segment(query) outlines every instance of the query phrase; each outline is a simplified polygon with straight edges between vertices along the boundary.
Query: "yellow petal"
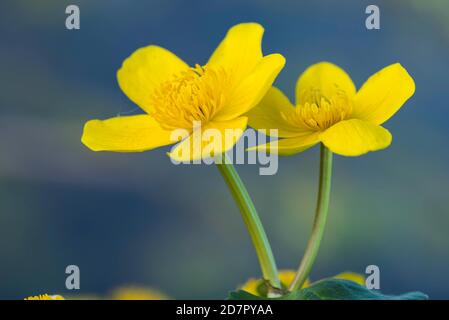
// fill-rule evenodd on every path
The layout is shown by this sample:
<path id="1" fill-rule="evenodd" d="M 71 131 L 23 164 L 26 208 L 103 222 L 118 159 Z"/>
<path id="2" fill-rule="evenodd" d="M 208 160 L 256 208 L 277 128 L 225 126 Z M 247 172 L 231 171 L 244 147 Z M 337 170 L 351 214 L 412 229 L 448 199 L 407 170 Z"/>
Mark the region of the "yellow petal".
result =
<path id="1" fill-rule="evenodd" d="M 277 154 L 283 156 L 290 156 L 302 152 L 318 143 L 319 141 L 319 132 L 314 132 L 291 138 L 280 139 L 273 143 L 273 142 L 249 148 L 248 147 L 248 151 L 255 151 L 255 150 L 264 152 Z"/>
<path id="2" fill-rule="evenodd" d="M 364 275 L 352 272 L 343 272 L 333 277 L 337 279 L 341 279 L 351 281 L 363 286 L 365 286 L 365 277 Z"/>
<path id="3" fill-rule="evenodd" d="M 83 135 L 81 141 L 89 148 L 94 151 L 136 152 L 149 150 L 161 146 L 170 144 L 176 142 L 169 139 L 172 132 L 162 129 L 159 125 L 150 115 L 135 115 L 133 116 L 128 116 L 111 118 L 106 120 L 94 120 L 88 121 L 85 125 Z"/>
<path id="4" fill-rule="evenodd" d="M 320 138 L 323 143 L 327 147 L 333 152 L 345 156 L 358 156 L 366 153 L 370 151 L 374 151 L 384 149 L 390 145 L 392 137 L 389 131 L 382 127 L 369 122 L 356 119 L 352 119 L 339 122 L 321 134 Z"/>
<path id="5" fill-rule="evenodd" d="M 413 79 L 403 67 L 398 63 L 386 67 L 369 78 L 357 93 L 354 100 L 354 108 L 352 117 L 372 122 L 376 124 L 382 124 L 397 112 L 401 107 L 415 92 L 415 84 Z"/>
<path id="6" fill-rule="evenodd" d="M 250 278 L 247 282 L 240 287 L 240 289 L 255 295 L 262 297 L 267 297 L 268 289 L 266 283 L 263 279 Z M 292 270 L 279 270 L 279 279 L 281 283 L 282 289 L 287 290 L 295 278 L 296 272 Z M 306 288 L 310 285 L 310 281 L 307 279 L 302 288 Z"/>
<path id="7" fill-rule="evenodd" d="M 251 278 L 249 279 L 248 279 L 246 283 L 243 284 L 240 288 L 240 289 L 257 296 L 260 296 L 261 294 L 259 291 L 259 289 L 264 282 L 262 279 Z"/>
<path id="8" fill-rule="evenodd" d="M 153 90 L 161 83 L 171 78 L 171 76 L 189 68 L 189 66 L 174 54 L 167 50 L 157 46 L 151 45 L 137 50 L 129 57 L 124 61 L 122 66 L 117 73 L 117 77 L 119 85 L 123 92 L 135 103 L 148 113 L 152 111 L 150 97 Z"/>
<path id="9" fill-rule="evenodd" d="M 249 74 L 262 58 L 262 51 L 261 44 L 264 31 L 263 27 L 259 24 L 255 23 L 241 23 L 230 28 L 225 37 L 210 58 L 207 64 L 208 65 L 214 68 L 222 68 L 233 73 L 240 79 Z"/>
<path id="10" fill-rule="evenodd" d="M 296 271 L 292 270 L 280 270 L 279 273 L 279 278 L 283 287 L 287 289 L 288 288 L 289 288 L 293 281 L 296 275 Z M 310 284 L 309 278 L 308 280 L 307 278 L 302 287 L 303 288 L 305 288 L 309 286 Z"/>
<path id="11" fill-rule="evenodd" d="M 232 148 L 242 135 L 247 125 L 247 117 L 242 117 L 227 121 L 220 122 L 212 121 L 202 127 L 197 129 L 187 138 L 173 147 L 171 151 L 168 155 L 174 160 L 180 162 L 187 162 L 201 159 L 212 158 L 225 152 Z"/>
<path id="12" fill-rule="evenodd" d="M 218 113 L 214 116 L 214 120 L 220 121 L 233 119 L 242 115 L 257 105 L 265 95 L 272 85 L 275 79 L 285 64 L 285 58 L 279 54 L 270 54 L 270 55 L 263 57 L 248 77 L 246 77 L 236 89 L 231 98 L 229 104 L 217 112 Z"/>
<path id="13" fill-rule="evenodd" d="M 296 105 L 301 105 L 310 100 L 310 93 L 319 90 L 321 95 L 327 98 L 329 98 L 333 96 L 341 90 L 345 92 L 348 98 L 352 98 L 355 94 L 356 88 L 348 74 L 341 68 L 329 62 L 320 62 L 309 67 L 299 78 L 296 85 Z"/>
<path id="14" fill-rule="evenodd" d="M 64 297 L 63 297 L 59 295 L 53 295 L 44 294 L 36 296 L 31 296 L 24 299 L 25 300 L 65 300 Z"/>
<path id="15" fill-rule="evenodd" d="M 135 286 L 123 286 L 125 287 L 120 287 L 114 290 L 111 295 L 111 300 L 166 300 L 170 298 L 163 293 L 155 289 L 143 287 Z"/>
<path id="16" fill-rule="evenodd" d="M 283 287 L 287 288 L 290 286 L 294 279 L 296 275 L 296 272 L 293 270 L 280 270 L 278 276 L 279 274 L 279 279 Z"/>
<path id="17" fill-rule="evenodd" d="M 267 130 L 266 133 L 268 136 L 270 129 L 278 129 L 278 137 L 294 137 L 303 134 L 305 130 L 293 125 L 286 120 L 286 116 L 296 112 L 295 111 L 294 107 L 289 100 L 283 93 L 282 91 L 275 87 L 271 87 L 260 103 L 246 114 L 248 117 L 248 124 L 252 127 L 258 130 Z"/>

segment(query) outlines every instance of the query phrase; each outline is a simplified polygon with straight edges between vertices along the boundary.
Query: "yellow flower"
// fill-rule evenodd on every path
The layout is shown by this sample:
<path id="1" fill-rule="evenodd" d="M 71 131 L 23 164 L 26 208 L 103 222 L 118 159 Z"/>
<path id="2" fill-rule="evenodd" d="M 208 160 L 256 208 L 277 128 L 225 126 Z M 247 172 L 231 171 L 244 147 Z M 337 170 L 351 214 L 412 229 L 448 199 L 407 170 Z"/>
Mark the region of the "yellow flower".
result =
<path id="1" fill-rule="evenodd" d="M 66 297 L 69 300 L 167 300 L 171 298 L 159 290 L 153 288 L 136 285 L 127 285 L 115 288 L 110 294 L 106 295 L 87 294 L 77 295 Z"/>
<path id="2" fill-rule="evenodd" d="M 244 284 L 239 288 L 254 295 L 265 297 L 267 296 L 268 289 L 267 284 L 263 279 L 259 279 L 251 278 Z M 296 274 L 295 270 L 279 270 L 279 278 L 281 283 L 282 289 L 286 291 L 292 282 Z M 309 281 L 305 281 L 307 282 L 303 285 L 303 289 L 309 285 Z"/>
<path id="3" fill-rule="evenodd" d="M 28 297 L 23 300 L 65 300 L 62 296 L 58 295 L 54 295 L 42 294 L 44 295 L 32 296 Z"/>
<path id="4" fill-rule="evenodd" d="M 111 300 L 166 300 L 170 298 L 161 292 L 157 290 L 149 288 L 134 286 L 128 286 L 124 287 L 120 287 L 114 290 L 111 295 Z"/>
<path id="5" fill-rule="evenodd" d="M 398 63 L 386 67 L 369 78 L 358 92 L 351 79 L 344 70 L 333 64 L 326 62 L 322 62 L 309 67 L 299 78 L 296 85 L 296 108 L 292 105 L 286 96 L 277 88 L 272 87 L 259 105 L 248 112 L 249 125 L 257 129 L 278 129 L 278 137 L 283 138 L 277 141 L 277 146 L 272 152 L 287 156 L 301 152 L 320 142 L 335 153 L 346 156 L 357 156 L 372 151 L 383 149 L 390 145 L 392 138 L 391 133 L 380 125 L 386 121 L 395 114 L 402 105 L 414 94 L 415 88 L 414 81 L 404 68 Z M 270 151 L 269 144 L 255 146 L 249 150 L 255 150 Z"/>
<path id="6" fill-rule="evenodd" d="M 188 136 L 178 144 L 170 155 L 174 159 L 180 161 L 194 160 L 203 158 L 200 148 L 195 147 L 191 150 L 193 137 L 196 129 L 201 133 L 209 129 L 217 129 L 225 138 L 224 129 L 234 130 L 235 134 L 232 139 L 223 139 L 222 143 L 217 143 L 213 153 L 219 154 L 232 148 L 247 126 L 247 117 L 242 115 L 258 104 L 272 84 L 285 63 L 285 59 L 279 54 L 262 55 L 261 43 L 264 30 L 261 25 L 254 23 L 243 23 L 232 27 L 210 58 L 206 65 L 190 67 L 174 54 L 163 48 L 153 45 L 139 49 L 126 59 L 117 74 L 119 86 L 128 98 L 144 110 L 147 114 L 111 118 L 103 121 L 99 120 L 88 121 L 85 126 L 82 141 L 86 146 L 95 151 L 136 152 L 148 150 L 178 142 L 180 137 L 175 142 L 172 133 L 175 129 L 184 129 Z M 197 129 L 193 122 L 201 123 L 201 127 Z M 186 149 L 192 152 L 181 152 Z"/>
<path id="7" fill-rule="evenodd" d="M 339 279 L 351 281 L 356 283 L 362 286 L 365 286 L 365 277 L 364 275 L 352 272 L 344 272 L 334 276 L 334 278 Z"/>
<path id="8" fill-rule="evenodd" d="M 245 284 L 240 287 L 240 289 L 257 296 L 266 297 L 268 290 L 266 283 L 263 279 L 259 279 L 251 278 Z M 352 272 L 343 272 L 333 277 L 333 278 L 351 281 L 361 285 L 365 287 L 365 277 L 360 274 Z M 283 290 L 287 291 L 294 279 L 296 274 L 295 270 L 282 270 L 279 272 L 279 276 Z M 311 282 L 307 279 L 302 288 L 306 288 L 310 286 Z"/>

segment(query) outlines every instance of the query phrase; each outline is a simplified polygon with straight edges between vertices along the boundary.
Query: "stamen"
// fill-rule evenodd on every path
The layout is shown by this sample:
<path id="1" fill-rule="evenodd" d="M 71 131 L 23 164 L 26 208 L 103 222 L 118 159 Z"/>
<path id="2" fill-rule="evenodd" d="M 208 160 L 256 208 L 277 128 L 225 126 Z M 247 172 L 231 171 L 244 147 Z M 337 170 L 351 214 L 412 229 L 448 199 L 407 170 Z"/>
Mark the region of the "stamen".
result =
<path id="1" fill-rule="evenodd" d="M 302 105 L 298 105 L 293 113 L 282 115 L 285 120 L 294 125 L 308 128 L 315 131 L 320 131 L 330 127 L 336 123 L 345 119 L 352 113 L 352 102 L 343 90 L 338 90 L 332 97 L 325 97 L 318 88 L 313 88 L 308 91 L 300 93 L 305 103 Z"/>
<path id="2" fill-rule="evenodd" d="M 151 99 L 154 110 L 153 116 L 164 129 L 171 130 L 181 128 L 192 130 L 193 122 L 198 121 L 205 123 L 211 119 L 228 101 L 234 83 L 228 73 L 221 69 L 212 69 L 207 67 L 203 67 L 197 64 L 193 67 L 176 75 L 171 79 L 161 84 L 152 94 Z"/>

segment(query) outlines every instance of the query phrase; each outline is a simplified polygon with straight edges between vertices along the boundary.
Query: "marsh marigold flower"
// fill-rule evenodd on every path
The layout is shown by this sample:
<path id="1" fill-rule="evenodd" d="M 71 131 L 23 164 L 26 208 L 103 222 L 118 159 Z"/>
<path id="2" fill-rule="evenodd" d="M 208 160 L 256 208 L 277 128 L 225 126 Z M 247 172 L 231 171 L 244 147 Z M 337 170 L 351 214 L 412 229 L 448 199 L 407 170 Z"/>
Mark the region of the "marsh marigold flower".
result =
<path id="1" fill-rule="evenodd" d="M 250 278 L 247 282 L 240 287 L 240 289 L 250 293 L 257 296 L 266 297 L 268 292 L 267 282 L 262 279 Z M 287 291 L 295 276 L 296 272 L 293 270 L 280 270 L 279 275 L 279 279 L 281 283 L 281 289 Z M 306 282 L 303 286 L 303 288 L 308 286 L 310 282 L 306 281 Z"/>
<path id="2" fill-rule="evenodd" d="M 247 126 L 247 118 L 244 114 L 259 103 L 284 65 L 286 60 L 279 54 L 262 55 L 261 44 L 264 28 L 257 23 L 244 23 L 232 27 L 206 64 L 190 67 L 174 54 L 163 48 L 153 45 L 139 49 L 126 59 L 117 74 L 119 86 L 128 98 L 144 110 L 146 114 L 117 117 L 105 120 L 91 120 L 85 124 L 82 141 L 86 146 L 95 151 L 137 152 L 144 151 L 175 143 L 171 134 L 175 129 L 184 129 L 188 134 L 173 150 L 169 155 L 180 162 L 204 158 L 200 148 L 190 148 L 196 130 L 204 131 L 210 129 L 215 129 L 222 133 L 223 140 L 213 151 L 217 154 L 224 152 L 233 147 Z M 237 132 L 232 139 L 224 139 L 226 129 Z M 194 123 L 201 123 L 198 130 Z M 182 150 L 191 150 L 191 152 L 182 152 Z"/>
<path id="3" fill-rule="evenodd" d="M 31 296 L 24 299 L 25 300 L 65 300 L 64 297 L 63 297 L 59 295 L 55 295 L 41 294 L 43 295 Z"/>
<path id="4" fill-rule="evenodd" d="M 266 297 L 268 292 L 268 288 L 265 281 L 262 279 L 251 278 L 244 284 L 240 288 L 240 289 L 257 296 Z M 365 285 L 365 277 L 360 274 L 352 272 L 343 272 L 333 277 L 333 278 L 351 281 L 363 286 Z M 283 290 L 287 290 L 290 286 L 295 278 L 296 272 L 293 270 L 281 270 L 279 273 L 279 277 L 281 284 Z M 309 280 L 306 281 L 301 288 L 308 288 L 311 284 Z"/>
<path id="5" fill-rule="evenodd" d="M 402 105 L 414 94 L 415 88 L 414 81 L 404 68 L 398 63 L 386 67 L 369 78 L 361 88 L 357 91 L 351 79 L 344 70 L 333 64 L 326 62 L 322 62 L 309 67 L 299 78 L 296 85 L 296 107 L 291 104 L 289 100 L 279 89 L 272 87 L 259 105 L 248 112 L 249 125 L 256 129 L 278 129 L 278 137 L 277 146 L 272 152 L 287 156 L 301 152 L 321 142 L 334 153 L 346 156 L 357 156 L 372 151 L 383 149 L 390 145 L 392 138 L 390 132 L 381 126 L 386 121 L 395 114 Z M 270 150 L 269 144 L 263 144 L 249 150 Z"/>
<path id="6" fill-rule="evenodd" d="M 339 279 L 351 281 L 356 283 L 362 286 L 365 286 L 365 280 L 366 280 L 364 275 L 358 273 L 347 271 L 348 272 L 343 272 L 335 276 L 334 277 L 334 278 Z"/>
<path id="7" fill-rule="evenodd" d="M 111 300 L 166 300 L 170 298 L 163 293 L 155 289 L 137 286 L 123 286 L 125 287 L 120 287 L 114 290 L 111 295 Z"/>

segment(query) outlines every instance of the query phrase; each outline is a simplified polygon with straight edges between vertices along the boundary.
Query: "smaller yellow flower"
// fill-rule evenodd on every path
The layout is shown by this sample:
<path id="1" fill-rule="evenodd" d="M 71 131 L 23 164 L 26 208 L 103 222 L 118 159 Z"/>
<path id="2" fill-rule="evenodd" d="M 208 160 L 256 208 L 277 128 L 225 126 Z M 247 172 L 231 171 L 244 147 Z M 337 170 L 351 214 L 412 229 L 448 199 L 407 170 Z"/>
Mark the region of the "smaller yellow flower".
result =
<path id="1" fill-rule="evenodd" d="M 42 294 L 43 295 L 31 296 L 24 299 L 25 300 L 65 300 L 62 296 L 58 295 L 54 295 Z"/>
<path id="2" fill-rule="evenodd" d="M 259 105 L 247 112 L 249 125 L 256 129 L 278 129 L 278 137 L 282 138 L 272 145 L 271 151 L 286 156 L 301 152 L 320 142 L 333 152 L 345 156 L 358 156 L 368 152 L 383 149 L 390 145 L 392 138 L 390 132 L 381 126 L 386 121 L 395 114 L 406 101 L 414 94 L 415 88 L 414 80 L 402 66 L 398 63 L 386 67 L 369 78 L 358 91 L 347 73 L 336 65 L 326 62 L 322 62 L 309 67 L 299 78 L 296 85 L 296 107 L 291 104 L 289 100 L 279 89 L 272 87 Z M 253 150 L 270 151 L 270 144 L 265 144 L 248 149 Z"/>
<path id="3" fill-rule="evenodd" d="M 111 300 L 166 300 L 170 298 L 168 296 L 159 291 L 154 289 L 136 286 L 123 286 L 125 287 L 120 287 L 114 290 L 111 295 Z"/>
<path id="4" fill-rule="evenodd" d="M 263 279 L 259 279 L 251 278 L 243 285 L 242 285 L 240 289 L 250 293 L 254 295 L 265 297 L 267 296 L 268 289 L 267 284 Z M 294 270 L 281 270 L 279 273 L 279 277 L 283 290 L 287 291 L 288 288 L 293 281 L 296 273 Z M 303 287 L 304 288 L 310 284 L 307 280 Z"/>
<path id="5" fill-rule="evenodd" d="M 135 285 L 128 285 L 116 288 L 109 294 L 104 296 L 100 295 L 92 294 L 87 294 L 79 295 L 68 297 L 69 300 L 166 300 L 170 299 L 170 297 L 158 290 L 152 288 Z"/>
<path id="6" fill-rule="evenodd" d="M 352 272 L 344 272 L 334 276 L 334 278 L 339 279 L 351 281 L 356 283 L 362 286 L 365 286 L 365 280 L 366 280 L 364 275 Z"/>
<path id="7" fill-rule="evenodd" d="M 266 282 L 262 279 L 250 278 L 245 284 L 240 287 L 240 289 L 257 296 L 266 297 L 268 290 Z M 363 286 L 365 286 L 365 277 L 360 274 L 352 272 L 343 272 L 333 277 L 333 278 L 351 281 Z M 294 279 L 296 274 L 295 270 L 282 270 L 279 272 L 279 276 L 283 290 L 287 291 Z M 308 279 L 304 284 L 302 288 L 307 288 L 312 284 Z"/>

